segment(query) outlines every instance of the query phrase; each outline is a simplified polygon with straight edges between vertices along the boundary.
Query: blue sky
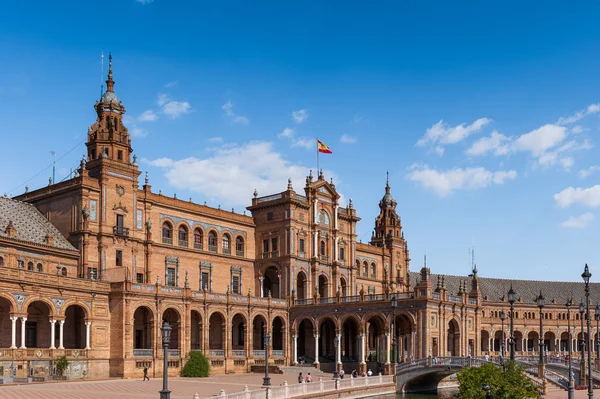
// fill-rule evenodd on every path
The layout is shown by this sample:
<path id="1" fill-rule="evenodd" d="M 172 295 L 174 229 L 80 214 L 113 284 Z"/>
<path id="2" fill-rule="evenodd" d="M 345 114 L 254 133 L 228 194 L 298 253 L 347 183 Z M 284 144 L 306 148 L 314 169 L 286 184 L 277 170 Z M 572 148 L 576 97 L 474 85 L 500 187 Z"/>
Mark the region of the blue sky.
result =
<path id="1" fill-rule="evenodd" d="M 51 150 L 57 151 L 57 181 L 65 177 L 85 152 L 86 128 L 96 120 L 93 105 L 100 94 L 101 52 L 114 54 L 115 91 L 127 108 L 127 123 L 142 170 L 148 170 L 155 191 L 242 212 L 256 187 L 260 196 L 284 190 L 290 176 L 297 191 L 301 191 L 307 170 L 316 168 L 314 138 L 318 136 L 334 153 L 320 157 L 327 178 L 332 177 L 345 202 L 351 197 L 360 215 L 359 238 L 368 242 L 383 191 L 387 169 L 413 260 L 411 270 L 419 270 L 425 252 L 433 273 L 468 274 L 470 247 L 474 239 L 480 275 L 524 279 L 579 280 L 585 262 L 600 279 L 600 256 L 596 242 L 600 232 L 600 161 L 598 155 L 600 124 L 600 29 L 600 6 L 592 2 L 578 2 L 576 7 L 565 2 L 401 2 L 303 2 L 222 2 L 117 0 L 101 2 L 64 1 L 5 4 L 0 29 L 0 94 L 3 98 L 0 114 L 4 167 L 0 173 L 0 192 L 18 195 L 27 183 L 32 189 L 46 185 L 51 174 Z"/>

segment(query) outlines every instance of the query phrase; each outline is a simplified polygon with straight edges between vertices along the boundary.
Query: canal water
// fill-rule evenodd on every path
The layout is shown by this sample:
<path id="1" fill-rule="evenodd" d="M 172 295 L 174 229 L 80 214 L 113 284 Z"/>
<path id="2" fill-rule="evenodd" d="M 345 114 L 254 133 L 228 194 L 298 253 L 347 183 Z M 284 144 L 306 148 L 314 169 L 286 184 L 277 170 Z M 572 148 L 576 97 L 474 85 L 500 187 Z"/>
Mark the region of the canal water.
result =
<path id="1" fill-rule="evenodd" d="M 458 388 L 450 388 L 446 389 L 442 389 L 435 393 L 411 393 L 392 395 L 384 395 L 376 397 L 378 399 L 456 399 L 456 395 L 458 392 Z"/>

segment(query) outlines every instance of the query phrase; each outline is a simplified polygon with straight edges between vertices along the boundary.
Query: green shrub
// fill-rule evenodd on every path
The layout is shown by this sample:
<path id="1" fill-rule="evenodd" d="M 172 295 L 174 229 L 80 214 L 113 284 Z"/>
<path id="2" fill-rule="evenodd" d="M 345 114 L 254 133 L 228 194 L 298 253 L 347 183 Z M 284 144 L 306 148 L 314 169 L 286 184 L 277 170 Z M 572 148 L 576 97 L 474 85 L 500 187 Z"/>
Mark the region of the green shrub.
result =
<path id="1" fill-rule="evenodd" d="M 527 376 L 523 367 L 518 365 L 513 361 L 505 361 L 505 371 L 495 364 L 489 363 L 485 364 L 480 367 L 464 368 L 458 374 L 458 379 L 460 384 L 458 397 L 462 399 L 485 399 L 485 392 L 482 388 L 483 383 L 489 385 L 492 397 L 495 399 L 514 399 L 539 398 L 540 394 Z"/>
<path id="2" fill-rule="evenodd" d="M 65 371 L 68 367 L 70 363 L 65 355 L 62 356 L 58 357 L 56 361 L 55 360 L 55 365 L 57 369 L 58 375 L 63 376 Z"/>
<path id="3" fill-rule="evenodd" d="M 198 351 L 190 351 L 189 358 L 183 369 L 183 377 L 208 377 L 210 370 L 210 361 L 202 352 Z"/>

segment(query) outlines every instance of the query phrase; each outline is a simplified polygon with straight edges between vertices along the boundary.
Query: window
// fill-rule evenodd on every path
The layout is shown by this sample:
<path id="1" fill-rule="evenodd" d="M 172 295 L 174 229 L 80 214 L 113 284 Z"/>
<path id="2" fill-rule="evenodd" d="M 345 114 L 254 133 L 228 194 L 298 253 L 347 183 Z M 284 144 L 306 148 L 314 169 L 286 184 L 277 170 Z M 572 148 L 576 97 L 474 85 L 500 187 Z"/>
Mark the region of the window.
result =
<path id="1" fill-rule="evenodd" d="M 359 276 L 360 276 L 361 272 L 361 265 L 359 260 L 356 260 L 356 275 Z"/>
<path id="2" fill-rule="evenodd" d="M 299 251 L 300 253 L 304 253 L 305 251 L 305 241 L 304 239 L 300 239 L 299 242 Z"/>
<path id="3" fill-rule="evenodd" d="M 34 271 L 34 266 L 33 262 L 29 261 L 31 262 L 28 262 L 27 266 L 27 270 L 30 271 Z"/>
<path id="4" fill-rule="evenodd" d="M 122 266 L 122 250 L 116 250 L 116 266 Z"/>
<path id="5" fill-rule="evenodd" d="M 88 279 L 95 280 L 98 278 L 97 273 L 97 268 L 88 267 L 87 271 L 88 275 Z"/>
<path id="6" fill-rule="evenodd" d="M 210 290 L 210 275 L 208 271 L 203 271 L 201 274 L 201 290 Z"/>
<path id="7" fill-rule="evenodd" d="M 240 280 L 239 276 L 235 275 L 233 277 L 232 275 L 231 289 L 232 293 L 240 294 Z"/>
<path id="8" fill-rule="evenodd" d="M 269 221 L 273 220 L 273 212 L 268 212 L 267 215 L 267 220 Z"/>
<path id="9" fill-rule="evenodd" d="M 278 251 L 278 240 L 277 238 L 273 238 L 271 241 L 271 248 L 272 252 L 274 252 Z M 272 255 L 275 256 L 277 255 Z"/>
<path id="10" fill-rule="evenodd" d="M 375 263 L 371 263 L 370 276 L 372 278 L 376 278 L 376 267 Z"/>
<path id="11" fill-rule="evenodd" d="M 325 256 L 326 254 L 326 248 L 325 243 L 326 242 L 322 241 L 320 243 L 320 255 Z"/>
<path id="12" fill-rule="evenodd" d="M 340 246 L 339 252 L 339 256 L 340 260 L 342 260 L 343 261 L 345 257 L 345 248 L 341 247 Z"/>
<path id="13" fill-rule="evenodd" d="M 109 155 L 109 149 L 107 148 L 105 148 L 104 152 L 107 158 Z"/>
<path id="14" fill-rule="evenodd" d="M 175 285 L 175 268 L 171 268 L 170 266 L 167 270 L 167 286 L 171 286 L 174 287 Z"/>
<path id="15" fill-rule="evenodd" d="M 118 150 L 117 159 L 119 160 L 123 160 L 123 154 L 122 150 Z"/>
<path id="16" fill-rule="evenodd" d="M 181 225 L 178 229 L 178 245 L 183 247 L 187 247 L 188 245 L 188 230 L 186 226 L 185 225 Z"/>
<path id="17" fill-rule="evenodd" d="M 37 266 L 37 272 L 41 272 L 43 271 L 43 267 L 41 263 L 38 263 Z"/>
<path id="18" fill-rule="evenodd" d="M 67 276 L 67 270 L 64 266 L 61 271 L 61 275 L 63 276 Z"/>
<path id="19" fill-rule="evenodd" d="M 143 283 L 144 281 L 144 277 L 143 273 L 137 273 L 136 276 L 136 282 L 139 283 Z"/>
<path id="20" fill-rule="evenodd" d="M 91 160 L 96 159 L 96 151 L 97 150 L 93 149 L 92 148 L 90 156 Z"/>
<path id="21" fill-rule="evenodd" d="M 208 237 L 208 239 L 209 251 L 216 252 L 217 252 L 217 236 L 216 232 L 212 231 L 210 231 Z"/>
<path id="22" fill-rule="evenodd" d="M 225 254 L 231 254 L 231 246 L 230 248 L 231 237 L 228 235 L 230 234 L 225 233 L 222 238 L 222 252 Z"/>
<path id="23" fill-rule="evenodd" d="M 363 264 L 363 276 L 366 277 L 368 276 L 368 263 L 365 261 Z"/>
<path id="24" fill-rule="evenodd" d="M 267 240 L 263 240 L 263 251 L 264 253 L 268 253 L 269 251 L 269 241 Z"/>
<path id="25" fill-rule="evenodd" d="M 18 268 L 20 269 L 24 269 L 24 261 L 21 259 L 19 259 L 18 262 Z"/>
<path id="26" fill-rule="evenodd" d="M 0 266 L 4 266 L 4 259 L 1 255 L 0 258 Z"/>
<path id="27" fill-rule="evenodd" d="M 236 237 L 236 255 L 239 256 L 244 256 L 244 240 L 241 236 L 237 236 L 239 237 Z"/>
<path id="28" fill-rule="evenodd" d="M 203 249 L 203 232 L 201 229 L 197 228 L 194 231 L 194 248 L 199 249 Z"/>
<path id="29" fill-rule="evenodd" d="M 164 222 L 162 228 L 162 242 L 165 244 L 172 244 L 173 234 L 173 232 L 171 224 L 167 222 Z"/>

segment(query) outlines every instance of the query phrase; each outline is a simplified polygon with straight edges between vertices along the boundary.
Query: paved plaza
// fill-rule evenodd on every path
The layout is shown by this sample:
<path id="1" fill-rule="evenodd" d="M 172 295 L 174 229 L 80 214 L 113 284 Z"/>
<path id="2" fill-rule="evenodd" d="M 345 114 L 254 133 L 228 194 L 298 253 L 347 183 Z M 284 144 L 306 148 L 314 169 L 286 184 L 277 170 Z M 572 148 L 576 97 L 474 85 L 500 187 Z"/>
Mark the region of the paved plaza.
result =
<path id="1" fill-rule="evenodd" d="M 158 392 L 162 389 L 162 379 L 154 378 L 149 381 L 133 380 L 114 380 L 40 383 L 22 385 L 0 386 L 0 399 L 42 398 L 47 399 L 120 399 L 143 398 L 159 398 Z M 263 381 L 263 374 L 236 374 L 232 375 L 221 375 L 204 378 L 169 378 L 169 387 L 172 399 L 192 399 L 195 392 L 202 398 L 218 394 L 222 388 L 228 393 L 241 392 L 247 384 L 250 390 L 259 389 Z M 297 383 L 297 376 L 289 374 L 284 375 L 271 375 L 272 385 L 277 386 L 286 381 L 290 384 Z M 319 377 L 330 380 L 331 374 L 312 373 L 315 383 Z"/>

